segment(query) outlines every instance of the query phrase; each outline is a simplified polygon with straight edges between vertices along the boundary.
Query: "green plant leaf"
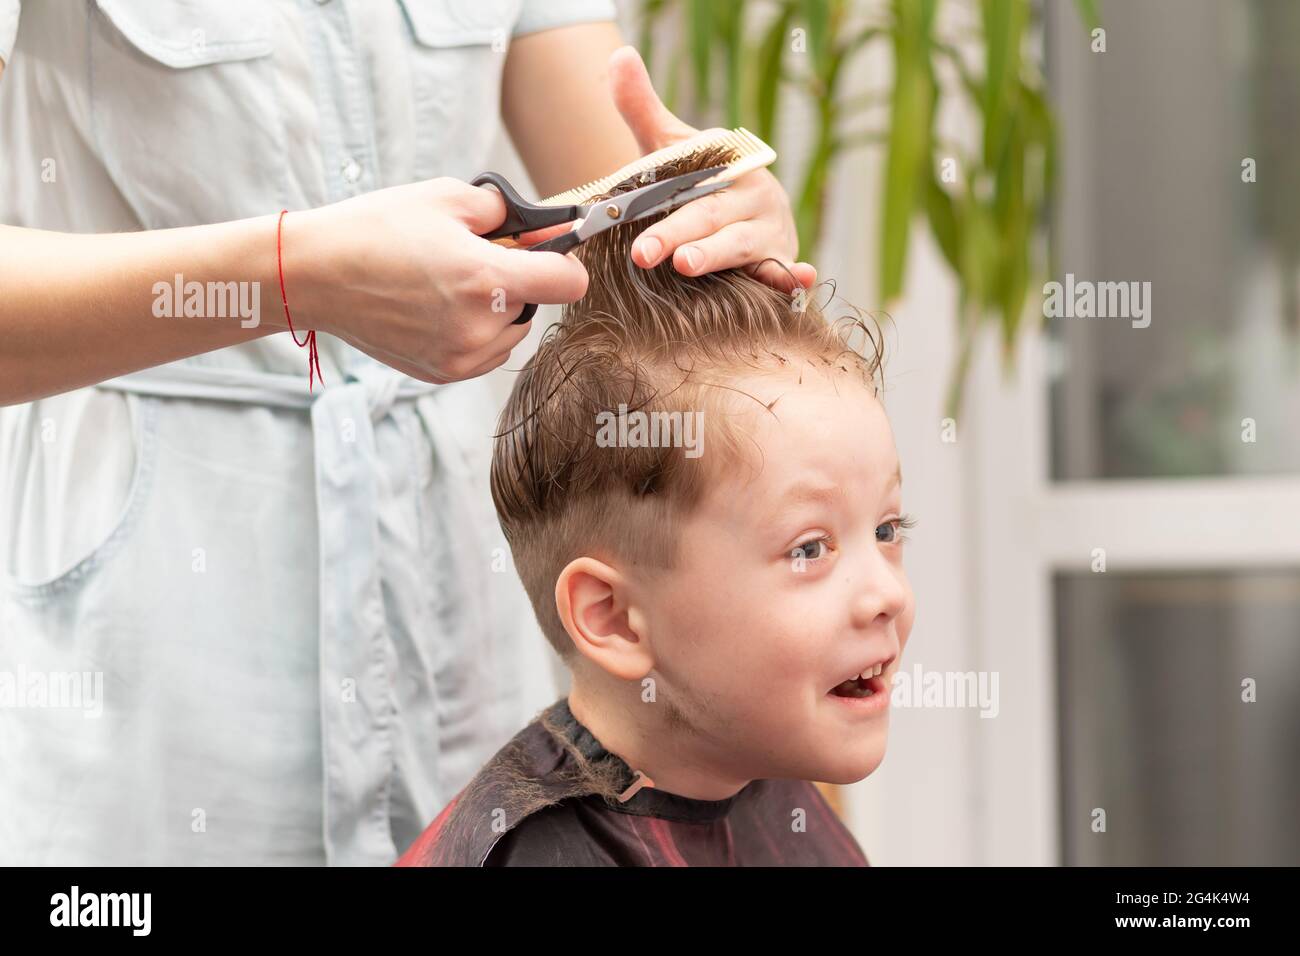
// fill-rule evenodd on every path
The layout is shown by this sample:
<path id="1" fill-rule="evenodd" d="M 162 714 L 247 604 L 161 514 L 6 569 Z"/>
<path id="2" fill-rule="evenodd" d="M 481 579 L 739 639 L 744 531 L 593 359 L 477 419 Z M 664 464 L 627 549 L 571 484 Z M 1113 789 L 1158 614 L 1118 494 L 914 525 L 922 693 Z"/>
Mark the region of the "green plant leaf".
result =
<path id="1" fill-rule="evenodd" d="M 1010 225 L 1004 236 L 1004 256 L 1002 264 L 1001 299 L 1000 303 L 1003 355 L 1004 363 L 1009 364 L 1014 352 L 1015 343 L 1023 316 L 1027 297 L 1029 277 L 1029 219 L 1025 216 Z"/>
<path id="2" fill-rule="evenodd" d="M 830 47 L 829 37 L 830 29 L 830 15 L 829 0 L 799 0 L 800 18 L 807 29 L 809 50 L 814 60 L 812 73 L 819 77 L 824 76 L 828 66 Z"/>
<path id="3" fill-rule="evenodd" d="M 970 304 L 967 290 L 963 287 L 959 293 L 957 349 L 944 403 L 944 416 L 955 420 L 959 419 L 963 402 L 964 390 L 974 349 L 979 320 L 978 310 Z"/>
<path id="4" fill-rule="evenodd" d="M 744 38 L 745 5 L 741 3 L 725 3 L 718 5 L 719 31 L 724 43 L 727 70 L 726 105 L 726 127 L 733 128 L 742 125 L 743 79 L 743 66 L 745 57 Z"/>
<path id="5" fill-rule="evenodd" d="M 689 84 L 701 114 L 724 115 L 733 126 L 742 115 L 764 140 L 776 136 L 784 80 L 808 74 L 806 109 L 814 114 L 813 140 L 794 206 L 801 250 L 812 259 L 820 240 L 832 169 L 841 150 L 882 139 L 887 149 L 880 203 L 880 295 L 885 301 L 901 294 L 913 217 L 921 212 L 943 255 L 959 278 L 958 356 L 950 382 L 948 408 L 958 410 L 973 349 L 985 321 L 998 320 L 1005 365 L 1021 326 L 1040 252 L 1034 238 L 1059 180 L 1060 154 L 1056 121 L 1034 70 L 1025 70 L 1020 55 L 1035 0 L 968 0 L 979 14 L 984 48 L 950 46 L 932 34 L 939 0 L 874 0 L 865 19 L 853 0 L 764 0 L 765 27 L 751 38 L 744 14 L 758 5 L 731 0 L 640 0 L 642 53 L 651 64 L 652 23 L 680 13 L 683 41 L 671 45 L 663 80 L 670 109 Z M 939 181 L 934 127 L 939 93 L 932 58 L 942 55 L 955 65 L 960 83 L 942 92 L 964 98 L 977 109 L 981 149 L 969 157 L 960 143 L 942 145 L 961 161 L 963 184 L 956 189 Z M 893 47 L 893 83 L 879 102 L 890 107 L 890 124 L 881 132 L 872 121 L 853 131 L 845 121 L 866 118 L 856 102 L 870 103 L 873 93 L 844 99 L 835 95 L 846 59 L 876 38 L 889 37 Z M 808 68 L 786 56 L 791 30 L 796 24 L 807 30 Z M 1090 29 L 1100 25 L 1099 0 L 1075 0 L 1076 11 Z M 964 53 L 984 69 L 977 75 L 962 58 Z"/>
<path id="6" fill-rule="evenodd" d="M 668 84 L 664 88 L 663 100 L 665 106 L 674 113 L 680 113 L 679 99 L 681 95 L 682 75 L 682 49 L 679 45 L 672 48 L 673 52 L 668 63 Z"/>
<path id="7" fill-rule="evenodd" d="M 711 91 L 711 51 L 713 39 L 714 19 L 711 0 L 688 0 L 688 28 L 694 86 L 695 103 L 703 113 L 712 102 Z"/>
<path id="8" fill-rule="evenodd" d="M 932 121 L 933 83 L 929 52 L 929 31 L 933 21 L 934 3 L 930 0 L 894 0 L 895 24 L 894 33 L 895 82 L 891 104 L 891 123 L 888 142 L 883 195 L 880 289 L 881 298 L 887 302 L 902 291 L 911 221 L 920 195 L 918 186 L 922 176 L 927 174 L 921 164 L 926 161 Z"/>
<path id="9" fill-rule="evenodd" d="M 957 209 L 951 197 L 944 189 L 932 171 L 927 180 L 925 200 L 927 214 L 931 229 L 946 260 L 954 271 L 959 271 L 961 250 L 960 225 Z"/>
<path id="10" fill-rule="evenodd" d="M 1097 0 L 1075 0 L 1075 6 L 1080 17 L 1089 31 L 1096 28 L 1101 24 Z"/>
<path id="11" fill-rule="evenodd" d="M 1028 12 L 1027 0 L 982 0 L 981 7 L 986 46 L 986 69 L 980 102 L 984 117 L 984 163 L 994 169 L 1000 164 L 1002 151 L 1006 149 L 1010 123 L 1018 107 L 1020 83 L 1021 43 Z"/>
<path id="12" fill-rule="evenodd" d="M 781 81 L 783 76 L 784 60 L 791 20 L 794 13 L 794 4 L 786 1 L 764 36 L 759 46 L 756 100 L 756 134 L 765 141 L 770 142 L 774 135 L 776 110 Z"/>
<path id="13" fill-rule="evenodd" d="M 1027 222 L 1026 242 L 1032 242 L 1034 233 L 1042 218 L 1042 212 L 1054 195 L 1059 175 L 1056 122 L 1040 91 L 1026 84 L 1022 89 L 1022 101 L 1025 107 L 1026 136 L 1030 146 L 1041 153 L 1042 172 L 1041 181 L 1037 186 Z M 1048 261 L 1042 265 L 1048 274 L 1056 274 L 1057 270 L 1051 260 L 1057 254 L 1054 244 L 1047 244 Z"/>
<path id="14" fill-rule="evenodd" d="M 970 305 L 980 315 L 987 311 L 996 278 L 998 259 L 998 234 L 989 207 L 975 197 L 973 190 L 968 188 L 963 198 L 961 217 L 964 227 L 960 232 L 959 263 L 959 274 Z"/>
<path id="15" fill-rule="evenodd" d="M 1004 185 L 1009 194 L 997 216 L 997 228 L 1000 242 L 993 304 L 1000 314 L 1004 354 L 1008 353 L 1014 342 L 1023 311 L 1028 281 L 1028 253 L 1030 209 L 1023 192 L 1023 145 L 1010 150 L 1014 155 L 1009 158 L 1009 168 Z"/>
<path id="16" fill-rule="evenodd" d="M 833 110 L 828 101 L 823 101 L 819 110 L 816 140 L 804 174 L 804 179 L 795 208 L 795 217 L 801 255 L 806 258 L 815 258 L 820 239 L 822 219 L 830 170 L 836 151 L 835 119 Z"/>
<path id="17" fill-rule="evenodd" d="M 1020 99 L 1024 107 L 1025 133 L 1030 143 L 1043 151 L 1043 172 L 1042 195 L 1049 196 L 1056 191 L 1056 121 L 1052 116 L 1052 112 L 1040 92 L 1027 84 L 1020 84 Z"/>

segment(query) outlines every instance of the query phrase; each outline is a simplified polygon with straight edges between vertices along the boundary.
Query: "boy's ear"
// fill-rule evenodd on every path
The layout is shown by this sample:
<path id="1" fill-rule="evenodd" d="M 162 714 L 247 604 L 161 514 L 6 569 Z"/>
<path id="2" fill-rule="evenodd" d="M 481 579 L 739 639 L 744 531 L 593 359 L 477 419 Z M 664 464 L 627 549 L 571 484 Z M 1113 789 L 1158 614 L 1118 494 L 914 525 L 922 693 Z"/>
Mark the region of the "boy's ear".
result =
<path id="1" fill-rule="evenodd" d="M 653 668 L 653 654 L 646 638 L 644 618 L 638 609 L 630 605 L 630 585 L 621 573 L 603 562 L 585 556 L 572 560 L 557 577 L 555 593 L 556 608 L 561 622 L 579 652 L 611 675 L 626 680 L 640 680 Z"/>

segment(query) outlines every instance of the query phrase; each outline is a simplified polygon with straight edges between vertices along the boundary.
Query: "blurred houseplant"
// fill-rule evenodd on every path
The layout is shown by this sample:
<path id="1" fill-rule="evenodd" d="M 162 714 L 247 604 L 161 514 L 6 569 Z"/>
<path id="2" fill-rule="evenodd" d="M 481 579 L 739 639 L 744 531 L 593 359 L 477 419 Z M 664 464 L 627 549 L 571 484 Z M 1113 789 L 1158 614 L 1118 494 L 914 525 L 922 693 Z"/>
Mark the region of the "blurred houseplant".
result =
<path id="1" fill-rule="evenodd" d="M 960 283 L 959 349 L 948 392 L 946 414 L 956 416 L 978 327 L 986 320 L 999 326 L 1007 368 L 1025 307 L 1031 274 L 1044 270 L 1035 228 L 1055 183 L 1056 133 L 1041 74 L 1024 52 L 1040 11 L 1029 0 L 641 0 L 641 51 L 670 108 L 701 125 L 745 126 L 773 145 L 783 93 L 801 97 L 816 121 L 802 180 L 792 192 L 802 257 L 814 261 L 822 232 L 832 163 L 848 150 L 876 146 L 886 150 L 880 200 L 880 259 L 876 265 L 880 300 L 887 304 L 902 292 L 910 228 L 920 213 Z M 846 65 L 867 50 L 882 53 L 892 49 L 892 87 L 880 92 L 846 93 Z M 971 150 L 940 137 L 935 126 L 939 109 L 947 97 L 959 98 L 977 120 L 980 148 Z M 661 22 L 673 18 L 685 39 L 671 50 L 665 67 L 654 60 L 654 40 Z M 1096 0 L 1074 0 L 1088 28 L 1097 26 Z"/>

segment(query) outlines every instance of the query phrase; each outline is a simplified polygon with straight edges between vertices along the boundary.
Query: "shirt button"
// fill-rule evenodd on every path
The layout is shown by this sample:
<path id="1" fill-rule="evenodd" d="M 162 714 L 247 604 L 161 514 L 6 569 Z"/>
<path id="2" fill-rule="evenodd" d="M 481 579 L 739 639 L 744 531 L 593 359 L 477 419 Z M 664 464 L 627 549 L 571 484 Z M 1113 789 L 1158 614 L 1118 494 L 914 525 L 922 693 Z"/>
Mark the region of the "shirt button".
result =
<path id="1" fill-rule="evenodd" d="M 358 162 L 353 158 L 349 158 L 341 168 L 341 173 L 344 181 L 350 184 L 354 184 L 360 179 L 362 172 L 362 168 Z"/>

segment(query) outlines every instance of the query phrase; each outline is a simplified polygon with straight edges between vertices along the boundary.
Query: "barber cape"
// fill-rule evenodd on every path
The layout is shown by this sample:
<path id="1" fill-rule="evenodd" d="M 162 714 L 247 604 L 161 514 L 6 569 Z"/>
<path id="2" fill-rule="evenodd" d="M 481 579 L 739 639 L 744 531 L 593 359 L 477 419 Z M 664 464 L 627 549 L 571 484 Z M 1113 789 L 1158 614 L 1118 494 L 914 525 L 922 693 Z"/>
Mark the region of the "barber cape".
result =
<path id="1" fill-rule="evenodd" d="M 597 794 L 566 741 L 595 768 L 601 768 L 621 782 L 621 794 L 637 780 L 637 773 L 618 756 L 608 751 L 573 715 L 566 699 L 560 699 L 524 728 L 484 766 L 399 860 L 397 866 L 868 866 L 864 853 L 812 782 L 789 780 L 755 780 L 728 799 L 713 801 L 691 799 L 644 785 L 623 801 Z"/>

